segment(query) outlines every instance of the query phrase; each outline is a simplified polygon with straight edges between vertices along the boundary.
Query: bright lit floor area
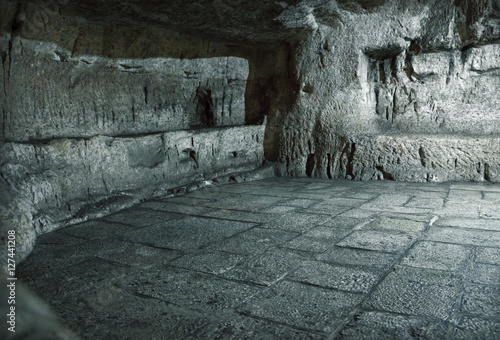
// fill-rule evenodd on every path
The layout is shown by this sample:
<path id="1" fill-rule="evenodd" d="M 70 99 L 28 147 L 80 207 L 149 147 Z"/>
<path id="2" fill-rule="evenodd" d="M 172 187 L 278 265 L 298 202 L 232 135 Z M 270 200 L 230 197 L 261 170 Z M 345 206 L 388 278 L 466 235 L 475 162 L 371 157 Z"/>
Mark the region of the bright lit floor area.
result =
<path id="1" fill-rule="evenodd" d="M 500 339 L 500 185 L 485 183 L 404 183 L 389 181 L 366 182 L 277 177 L 259 181 L 214 186 L 174 197 L 154 199 L 106 217 L 65 228 L 39 237 L 34 251 L 18 270 L 18 277 L 51 306 L 64 325 L 84 339 L 390 339 Z"/>

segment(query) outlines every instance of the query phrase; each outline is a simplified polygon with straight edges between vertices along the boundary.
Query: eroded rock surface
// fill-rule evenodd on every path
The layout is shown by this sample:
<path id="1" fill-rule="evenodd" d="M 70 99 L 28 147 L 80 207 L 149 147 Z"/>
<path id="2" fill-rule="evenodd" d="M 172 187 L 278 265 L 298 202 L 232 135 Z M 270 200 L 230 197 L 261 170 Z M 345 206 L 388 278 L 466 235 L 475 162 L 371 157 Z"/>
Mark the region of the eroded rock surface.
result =
<path id="1" fill-rule="evenodd" d="M 5 138 L 10 141 L 45 140 L 64 137 L 88 137 L 98 135 L 131 135 L 188 129 L 192 126 L 217 126 L 240 125 L 245 124 L 245 90 L 248 73 L 248 63 L 244 58 L 224 57 L 194 59 L 162 58 L 134 59 L 110 59 L 93 56 L 71 57 L 71 52 L 60 48 L 56 45 L 28 40 L 14 39 L 11 46 L 6 93 Z"/>
<path id="2" fill-rule="evenodd" d="M 178 0 L 138 2 L 110 0 L 88 1 L 49 0 L 45 2 L 0 0 L 0 104 L 1 108 L 0 131 L 0 172 L 4 196 L 14 198 L 1 204 L 3 226 L 16 227 L 26 235 L 46 232 L 91 214 L 91 207 L 102 207 L 102 211 L 188 183 L 257 168 L 266 160 L 277 162 L 283 175 L 331 178 L 380 179 L 415 181 L 499 181 L 500 89 L 500 4 L 498 0 L 419 1 L 311 0 L 262 1 L 218 0 L 187 2 Z M 29 249 L 35 237 L 28 235 L 22 246 Z"/>

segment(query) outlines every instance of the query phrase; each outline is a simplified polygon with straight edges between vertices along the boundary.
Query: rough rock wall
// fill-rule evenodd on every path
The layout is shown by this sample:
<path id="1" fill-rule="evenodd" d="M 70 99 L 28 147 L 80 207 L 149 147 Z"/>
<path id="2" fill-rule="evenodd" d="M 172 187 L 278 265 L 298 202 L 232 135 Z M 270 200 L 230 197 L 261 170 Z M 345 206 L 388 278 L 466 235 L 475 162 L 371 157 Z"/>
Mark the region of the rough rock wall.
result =
<path id="1" fill-rule="evenodd" d="M 45 143 L 5 143 L 1 149 L 2 154 L 0 171 L 2 175 L 16 192 L 25 194 L 34 207 L 33 223 L 38 234 L 50 231 L 74 219 L 82 219 L 90 210 L 102 205 L 105 212 L 106 206 L 114 200 L 130 200 L 164 194 L 170 189 L 192 182 L 199 182 L 232 172 L 251 170 L 261 166 L 263 157 L 263 126 L 243 126 L 239 127 L 170 132 L 137 137 L 118 137 L 98 136 L 90 138 L 71 139 L 67 138 L 55 139 Z"/>
<path id="2" fill-rule="evenodd" d="M 66 137 L 88 137 L 98 135 L 130 135 L 187 129 L 193 126 L 222 126 L 241 125 L 245 123 L 245 91 L 248 74 L 248 61 L 242 58 L 223 57 L 192 59 L 164 58 L 132 59 L 111 59 L 89 55 L 71 57 L 71 51 L 65 50 L 54 44 L 17 38 L 10 41 L 10 50 L 5 84 L 6 102 L 4 121 L 5 125 L 5 139 L 11 141 L 43 140 Z"/>
<path id="3" fill-rule="evenodd" d="M 299 24 L 310 29 L 310 37 L 298 45 L 294 64 L 300 87 L 295 105 L 289 112 L 274 113 L 274 120 L 280 125 L 280 159 L 283 164 L 283 173 L 298 176 L 364 179 L 386 179 L 419 181 L 436 180 L 479 180 L 500 181 L 499 172 L 498 136 L 500 132 L 500 67 L 500 57 L 498 41 L 500 37 L 500 4 L 496 1 L 380 1 L 376 2 L 350 1 L 325 2 L 304 0 L 293 6 L 288 6 L 281 18 L 283 24 L 292 26 Z"/>
<path id="4" fill-rule="evenodd" d="M 143 30 L 120 26 L 100 27 L 79 17 L 67 17 L 55 12 L 40 26 L 32 26 L 33 8 L 15 1 L 1 1 L 3 11 L 0 29 L 1 80 L 0 95 L 1 128 L 0 149 L 0 211 L 1 234 L 12 228 L 17 230 L 17 253 L 20 260 L 31 251 L 37 235 L 94 216 L 101 215 L 151 196 L 166 194 L 170 189 L 259 168 L 264 162 L 264 119 L 266 100 L 262 95 L 266 84 L 273 84 L 277 68 L 270 58 L 263 62 L 264 56 L 276 53 L 275 48 L 234 46 L 150 28 Z M 287 44 L 281 44 L 277 53 L 287 55 Z M 255 103 L 249 111 L 246 106 L 248 96 Z"/>

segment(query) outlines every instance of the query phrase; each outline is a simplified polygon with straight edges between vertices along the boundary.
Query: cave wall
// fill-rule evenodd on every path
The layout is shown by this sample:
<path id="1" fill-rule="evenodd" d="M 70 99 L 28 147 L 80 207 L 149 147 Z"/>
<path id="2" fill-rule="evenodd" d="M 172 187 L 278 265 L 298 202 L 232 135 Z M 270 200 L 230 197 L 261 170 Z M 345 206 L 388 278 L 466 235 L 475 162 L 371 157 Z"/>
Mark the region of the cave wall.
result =
<path id="1" fill-rule="evenodd" d="M 91 137 L 97 135 L 132 135 L 188 129 L 199 126 L 210 127 L 241 125 L 245 124 L 245 91 L 248 74 L 248 61 L 242 58 L 230 57 L 200 58 L 196 59 L 162 58 L 130 59 L 117 58 L 112 59 L 86 55 L 71 58 L 71 51 L 65 50 L 54 44 L 17 38 L 10 41 L 11 47 L 8 60 L 6 88 L 5 140 L 20 142 L 58 138 Z"/>
<path id="2" fill-rule="evenodd" d="M 0 215 L 3 231 L 14 226 L 18 231 L 21 257 L 27 254 L 37 235 L 46 232 L 187 185 L 258 168 L 267 160 L 274 162 L 282 175 L 367 180 L 377 179 L 419 181 L 500 181 L 500 96 L 500 2 L 496 0 L 374 0 L 286 0 L 281 2 L 226 0 L 192 2 L 155 0 L 143 3 L 113 0 L 68 1 L 64 0 L 34 1 L 0 0 L 0 110 Z"/>
<path id="3" fill-rule="evenodd" d="M 82 17 L 67 16 L 54 12 L 39 26 L 32 19 L 41 9 L 28 2 L 2 1 L 3 13 L 0 34 L 0 52 L 2 63 L 0 70 L 1 137 L 0 144 L 0 222 L 2 236 L 9 229 L 16 229 L 18 261 L 22 259 L 32 250 L 36 236 L 79 221 L 104 215 L 148 198 L 238 178 L 237 174 L 251 172 L 264 164 L 264 116 L 270 99 L 263 95 L 267 88 L 273 87 L 281 66 L 276 66 L 271 55 L 288 55 L 288 43 L 270 47 L 237 46 L 153 28 L 141 29 L 119 25 L 99 26 Z M 251 109 L 246 108 L 249 100 L 253 102 Z"/>
<path id="4" fill-rule="evenodd" d="M 302 25 L 309 27 L 312 34 L 297 46 L 295 66 L 300 88 L 293 109 L 274 118 L 284 127 L 280 131 L 280 159 L 283 173 L 287 175 L 368 180 L 381 179 L 416 181 L 500 181 L 500 150 L 499 146 L 500 111 L 498 90 L 500 86 L 500 25 L 499 3 L 495 1 L 420 1 L 420 2 L 382 1 L 369 5 L 361 1 L 339 1 L 335 4 L 323 2 L 314 6 L 312 1 L 303 1 L 294 7 L 288 6 L 289 16 L 283 16 L 283 24 L 294 25 L 299 8 L 304 12 Z"/>

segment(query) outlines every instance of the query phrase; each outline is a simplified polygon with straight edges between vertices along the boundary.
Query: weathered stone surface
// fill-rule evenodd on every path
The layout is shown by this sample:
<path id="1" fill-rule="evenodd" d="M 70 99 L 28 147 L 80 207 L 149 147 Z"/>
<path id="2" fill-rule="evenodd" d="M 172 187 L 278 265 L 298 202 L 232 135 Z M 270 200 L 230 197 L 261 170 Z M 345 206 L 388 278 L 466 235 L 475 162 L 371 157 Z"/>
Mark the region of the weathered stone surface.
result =
<path id="1" fill-rule="evenodd" d="M 283 164 L 283 174 L 329 178 L 384 179 L 419 181 L 474 180 L 498 181 L 498 135 L 500 128 L 498 117 L 498 49 L 499 19 L 498 4 L 494 1 L 442 3 L 437 1 L 411 2 L 381 2 L 372 7 L 354 2 L 330 3 L 303 1 L 295 7 L 287 9 L 284 25 L 307 27 L 313 31 L 303 43 L 298 46 L 294 72 L 299 75 L 300 90 L 293 106 L 287 114 L 281 112 L 270 119 L 271 128 L 280 136 L 280 160 Z M 321 13 L 329 13 L 333 18 L 327 21 Z"/>
<path id="2" fill-rule="evenodd" d="M 143 134 L 188 129 L 192 126 L 214 126 L 243 125 L 245 121 L 245 90 L 248 73 L 248 62 L 243 58 L 227 57 L 196 59 L 157 58 L 139 59 L 111 59 L 89 55 L 72 57 L 71 52 L 60 48 L 54 44 L 32 41 L 24 39 L 13 39 L 10 44 L 9 75 L 5 84 L 6 105 L 4 109 L 5 139 L 16 142 L 67 137 L 91 137 L 97 135 L 117 136 Z"/>
<path id="3" fill-rule="evenodd" d="M 0 48 L 1 66 L 0 171 L 14 205 L 2 205 L 4 226 L 19 222 L 21 239 L 20 254 L 27 253 L 33 241 L 33 228 L 38 234 L 90 216 L 99 216 L 176 187 L 212 179 L 219 175 L 256 169 L 266 159 L 280 162 L 280 174 L 311 177 L 419 181 L 448 181 L 453 180 L 500 181 L 499 99 L 500 7 L 497 0 L 443 1 L 345 1 L 311 0 L 275 2 L 214 0 L 186 4 L 181 1 L 136 3 L 111 0 L 101 1 L 36 3 L 32 1 L 1 0 Z M 313 211 L 328 214 L 372 218 L 384 212 L 425 215 L 431 212 L 422 199 L 389 205 L 367 203 L 365 210 L 356 215 L 348 210 L 373 198 L 369 194 L 310 205 Z M 439 212 L 445 217 L 463 209 L 468 216 L 494 220 L 500 218 L 494 201 L 482 206 L 459 205 L 449 199 Z M 266 216 L 289 212 L 292 207 L 273 207 L 262 216 L 253 210 L 255 202 L 237 203 L 249 213 L 238 212 L 238 218 L 265 222 Z M 322 223 L 298 221 L 268 222 L 264 227 L 302 233 Z M 312 185 L 295 199 L 322 200 L 331 196 L 317 191 L 332 184 Z M 294 197 L 290 187 L 257 190 L 262 195 L 277 195 L 273 202 Z M 263 123 L 268 122 L 265 126 L 219 128 L 225 126 Z M 221 210 L 202 214 L 227 217 L 231 212 Z M 190 130 L 201 125 L 209 130 Z M 257 202 L 264 212 L 266 202 Z"/>
<path id="4" fill-rule="evenodd" d="M 477 137 L 434 135 L 379 135 L 371 137 L 359 137 L 337 144 L 325 158 L 315 165 L 315 175 L 326 176 L 329 172 L 331 176 L 364 180 L 370 180 L 383 179 L 418 182 L 433 181 L 459 181 L 465 179 L 479 181 L 498 181 L 500 177 L 500 168 L 498 167 L 500 138 L 496 137 Z M 337 146 L 342 150 L 334 151 Z"/>
<path id="5" fill-rule="evenodd" d="M 425 215 L 383 212 L 374 221 L 350 219 L 329 215 L 326 222 L 295 238 L 315 249 L 329 249 L 322 254 L 284 247 L 293 233 L 275 229 L 264 229 L 254 223 L 239 223 L 232 216 L 201 218 L 195 209 L 177 219 L 139 228 L 134 226 L 140 220 L 156 222 L 172 212 L 147 208 L 145 202 L 114 216 L 129 217 L 130 225 L 99 219 L 64 228 L 39 236 L 34 252 L 18 269 L 18 277 L 46 299 L 65 323 L 81 336 L 128 338 L 139 338 L 146 328 L 153 338 L 224 339 L 296 339 L 385 339 L 389 338 L 428 339 L 497 339 L 499 311 L 499 246 L 492 230 L 464 228 L 464 224 L 480 226 L 482 219 L 438 219 Z M 500 185 L 479 183 L 459 184 L 406 183 L 383 181 L 364 182 L 311 179 L 278 178 L 271 180 L 212 187 L 174 197 L 165 196 L 150 202 L 192 207 L 214 201 L 223 201 L 231 208 L 231 202 L 223 194 L 255 196 L 251 191 L 288 187 L 297 196 L 312 190 L 325 194 L 325 201 L 343 197 L 348 192 L 352 195 L 378 192 L 376 203 L 390 202 L 387 193 L 398 192 L 392 203 L 404 202 L 403 198 L 428 192 L 469 203 L 485 204 L 481 192 L 496 192 Z M 414 245 L 385 242 L 383 251 L 331 246 L 336 233 L 354 233 L 358 245 L 377 245 L 374 233 L 403 235 L 399 229 L 407 221 L 414 223 L 406 232 L 417 236 Z M 266 199 L 270 208 L 281 206 L 282 202 L 270 197 L 282 197 L 278 190 Z M 282 213 L 294 218 L 311 216 L 307 209 Z M 257 204 L 248 214 L 267 216 Z M 432 216 L 440 216 L 441 208 L 430 205 Z M 450 225 L 446 228 L 435 226 L 440 220 Z M 433 234 L 434 229 L 447 229 L 445 234 Z M 472 239 L 473 244 L 462 245 L 463 239 Z M 442 240 L 427 241 L 430 236 L 434 238 L 448 236 Z M 425 223 L 431 224 L 423 233 L 420 226 Z"/>
<path id="6" fill-rule="evenodd" d="M 341 319 L 361 301 L 360 295 L 350 293 L 328 290 L 322 288 L 299 284 L 285 281 L 265 290 L 237 309 L 241 312 L 259 317 L 264 317 L 277 322 L 314 331 L 327 332 L 331 332 L 335 327 L 339 325 Z"/>
<path id="7" fill-rule="evenodd" d="M 414 241 L 416 237 L 410 234 L 395 231 L 389 232 L 363 230 L 353 232 L 337 243 L 337 246 L 359 249 L 401 253 L 409 247 Z"/>
<path id="8" fill-rule="evenodd" d="M 471 317 L 463 317 L 460 323 L 453 333 L 453 338 L 458 340 L 463 339 L 486 339 L 500 337 L 500 322 L 493 320 L 484 319 Z"/>
<path id="9" fill-rule="evenodd" d="M 196 309 L 202 311 L 208 308 L 214 312 L 229 308 L 234 308 L 259 292 L 259 288 L 241 283 L 213 277 L 212 276 L 169 267 L 165 270 L 155 271 L 154 275 L 159 279 L 151 280 L 149 272 L 136 272 L 124 278 L 120 283 L 123 288 L 132 291 L 132 292 L 177 305 L 185 305 L 192 309 Z"/>
<path id="10" fill-rule="evenodd" d="M 413 317 L 377 312 L 364 312 L 355 316 L 355 319 L 348 324 L 340 333 L 337 339 L 345 340 L 350 339 L 354 340 L 359 339 L 424 339 L 429 340 L 441 338 L 445 338 L 447 331 L 447 326 L 442 322 Z"/>
<path id="11" fill-rule="evenodd" d="M 20 193 L 27 196 L 40 213 L 39 232 L 49 231 L 57 223 L 68 218 L 76 218 L 85 214 L 85 205 L 102 201 L 103 206 L 111 204 L 105 200 L 110 197 L 132 197 L 134 191 L 143 191 L 142 195 L 146 196 L 161 188 L 175 187 L 180 182 L 192 182 L 227 172 L 253 169 L 262 164 L 263 152 L 262 146 L 263 130 L 261 126 L 227 128 L 192 132 L 184 131 L 152 135 L 134 138 L 130 137 L 118 138 L 100 136 L 89 139 L 59 139 L 43 144 L 6 143 L 2 148 L 3 163 L 1 172 Z"/>
<path id="12" fill-rule="evenodd" d="M 132 242 L 137 241 L 143 244 L 166 249 L 174 249 L 188 252 L 203 248 L 211 244 L 252 228 L 256 225 L 252 223 L 229 221 L 217 220 L 190 216 L 185 218 L 172 220 L 160 223 L 141 229 L 134 229 L 124 233 L 123 237 Z M 193 234 L 187 232 L 189 230 L 197 232 Z"/>
<path id="13" fill-rule="evenodd" d="M 466 288 L 462 300 L 461 311 L 475 315 L 481 315 L 498 318 L 500 315 L 500 286 L 495 286 L 471 285 Z"/>
<path id="14" fill-rule="evenodd" d="M 316 334 L 292 328 L 287 326 L 274 323 L 265 320 L 248 317 L 236 316 L 227 320 L 218 320 L 205 326 L 186 337 L 186 340 L 221 339 L 242 339 L 246 338 L 267 340 L 282 339 L 311 340 L 320 340 L 325 338 L 325 334 Z"/>
<path id="15" fill-rule="evenodd" d="M 376 251 L 371 251 L 359 249 L 353 249 L 341 247 L 335 247 L 317 256 L 317 259 L 335 264 L 358 266 L 363 266 L 382 270 L 389 269 L 396 260 L 398 256 L 394 254 L 387 253 L 383 253 Z"/>
<path id="16" fill-rule="evenodd" d="M 414 246 L 404 258 L 401 263 L 408 266 L 441 270 L 452 271 L 464 270 L 466 266 L 470 261 L 471 251 L 471 247 L 469 247 L 458 245 L 433 242 L 421 242 Z"/>
<path id="17" fill-rule="evenodd" d="M 396 267 L 395 271 L 390 273 L 383 283 L 380 284 L 367 301 L 363 303 L 365 307 L 378 310 L 383 310 L 395 313 L 435 318 L 445 320 L 449 319 L 460 292 L 460 286 L 457 281 L 457 276 L 440 272 L 419 270 L 407 267 Z"/>
<path id="18" fill-rule="evenodd" d="M 335 265 L 326 264 L 321 262 L 305 262 L 300 268 L 288 277 L 289 280 L 302 282 L 327 288 L 356 293 L 366 293 L 380 280 L 380 273 L 367 271 L 356 268 L 352 268 Z"/>

